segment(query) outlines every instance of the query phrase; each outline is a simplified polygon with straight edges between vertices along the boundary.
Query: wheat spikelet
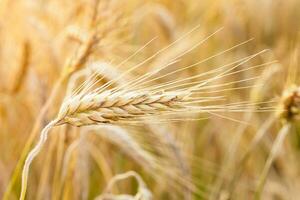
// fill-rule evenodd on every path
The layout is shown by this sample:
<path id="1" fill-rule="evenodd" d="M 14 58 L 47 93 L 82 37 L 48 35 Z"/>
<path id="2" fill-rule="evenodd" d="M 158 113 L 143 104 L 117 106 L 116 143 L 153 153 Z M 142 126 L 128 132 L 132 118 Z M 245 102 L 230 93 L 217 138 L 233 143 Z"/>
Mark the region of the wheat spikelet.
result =
<path id="1" fill-rule="evenodd" d="M 171 111 L 177 109 L 184 109 L 183 103 L 188 95 L 184 92 L 161 92 L 157 93 L 137 92 L 125 92 L 123 91 L 114 93 L 109 91 L 98 94 L 78 95 L 67 100 L 63 105 L 58 117 L 58 123 L 66 123 L 78 126 L 89 125 L 103 123 L 113 123 L 125 121 L 132 119 L 137 119 L 142 116 L 147 115 L 155 115 L 167 111 Z"/>
<path id="2" fill-rule="evenodd" d="M 282 119 L 287 121 L 294 120 L 299 120 L 300 118 L 300 87 L 293 86 L 289 89 L 285 90 L 282 96 L 281 101 L 279 104 L 278 110 L 277 113 Z"/>
<path id="3" fill-rule="evenodd" d="M 14 94 L 18 92 L 22 86 L 22 82 L 23 83 L 25 78 L 28 71 L 30 59 L 30 46 L 28 42 L 28 41 L 25 40 L 22 45 L 22 53 L 20 61 L 20 65 L 18 70 L 14 79 L 14 83 L 12 85 L 11 89 L 11 93 Z"/>

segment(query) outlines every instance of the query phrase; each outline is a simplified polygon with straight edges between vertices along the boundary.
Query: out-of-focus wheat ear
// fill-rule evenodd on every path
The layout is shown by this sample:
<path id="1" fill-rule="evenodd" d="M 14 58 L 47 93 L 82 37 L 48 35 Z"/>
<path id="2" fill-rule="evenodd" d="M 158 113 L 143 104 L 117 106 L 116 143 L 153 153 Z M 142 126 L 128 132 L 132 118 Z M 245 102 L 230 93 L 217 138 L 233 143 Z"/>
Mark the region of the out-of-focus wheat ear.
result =
<path id="1" fill-rule="evenodd" d="M 94 133 L 115 144 L 123 150 L 127 155 L 131 157 L 140 165 L 149 172 L 153 174 L 153 176 L 157 176 L 157 166 L 158 164 L 153 156 L 142 148 L 140 144 L 133 139 L 127 131 L 122 128 L 117 126 L 106 125 L 104 126 L 89 126 L 82 128 L 81 136 Z M 87 143 L 88 152 L 96 162 L 103 174 L 106 180 L 108 181 L 110 176 L 112 173 L 101 154 L 101 151 L 95 146 L 91 144 Z M 62 173 L 61 182 L 65 182 L 67 175 L 71 158 L 75 149 L 78 150 L 80 143 L 80 138 L 71 144 L 66 151 L 62 169 Z M 101 132 L 105 130 L 107 132 Z"/>
<path id="2" fill-rule="evenodd" d="M 138 163 L 146 169 L 148 169 L 150 172 L 155 170 L 157 166 L 156 160 L 151 154 L 144 150 L 140 144 L 130 135 L 127 130 L 121 127 L 112 125 L 104 125 L 102 126 L 89 126 L 84 128 L 84 132 L 87 134 L 91 131 L 95 131 L 95 135 L 96 134 L 102 137 L 119 146 L 125 153 L 131 157 Z M 101 132 L 104 131 L 106 132 Z"/>
<path id="3" fill-rule="evenodd" d="M 17 93 L 20 89 L 21 88 L 27 73 L 29 67 L 30 57 L 30 45 L 28 41 L 26 40 L 25 40 L 22 45 L 22 49 L 20 61 L 18 70 L 14 78 L 14 81 L 12 85 L 11 86 L 10 92 L 13 94 Z"/>
<path id="4" fill-rule="evenodd" d="M 173 171 L 171 170 L 178 171 L 179 176 L 185 177 L 186 180 L 191 182 L 192 185 L 192 177 L 188 160 L 186 156 L 185 157 L 185 153 L 179 144 L 174 137 L 171 131 L 164 126 L 158 126 L 154 124 L 149 124 L 148 126 L 151 131 L 158 139 L 161 144 L 156 146 L 158 147 L 162 155 L 166 155 L 166 159 L 167 161 L 166 165 L 170 165 L 171 167 L 175 169 L 166 169 L 171 171 Z M 187 200 L 191 199 L 192 193 L 192 192 L 189 187 L 186 187 L 186 185 L 183 185 L 184 190 L 183 192 L 181 191 L 185 198 Z M 168 179 L 177 178 L 174 176 L 172 177 L 168 177 Z M 153 142 L 156 143 L 156 141 Z"/>
<path id="5" fill-rule="evenodd" d="M 113 176 L 113 172 L 110 165 L 109 166 L 109 162 L 105 156 L 104 152 L 101 151 L 97 145 L 90 142 L 89 144 L 88 142 L 88 150 L 91 157 L 94 161 L 98 167 L 101 172 L 102 172 L 104 181 L 106 184 L 110 181 Z"/>
<path id="6" fill-rule="evenodd" d="M 134 171 L 130 171 L 128 172 L 114 176 L 108 184 L 104 192 L 104 193 L 97 197 L 95 198 L 98 200 L 116 199 L 120 199 L 137 200 L 137 199 L 142 200 L 151 200 L 152 198 L 152 194 L 150 190 L 147 187 L 145 183 L 140 175 Z M 137 181 L 138 185 L 138 189 L 136 194 L 134 195 L 116 195 L 111 193 L 111 191 L 114 186 L 118 182 L 129 178 L 133 178 Z"/>
<path id="7" fill-rule="evenodd" d="M 63 160 L 62 171 L 60 181 L 63 185 L 67 185 L 68 180 L 69 181 L 73 181 L 77 188 L 75 192 L 78 194 L 75 196 L 79 196 L 83 197 L 80 199 L 86 199 L 87 191 L 89 186 L 88 179 L 85 178 L 88 177 L 89 171 L 89 164 L 88 159 L 89 149 L 89 144 L 86 140 L 85 138 L 85 134 L 81 134 L 79 138 L 72 143 L 67 149 Z M 77 171 L 73 177 L 75 177 L 71 180 L 67 179 L 68 176 L 72 173 L 73 173 L 73 170 Z M 70 162 L 73 161 L 72 156 L 76 149 L 76 157 L 75 162 Z M 102 155 L 97 155 L 100 156 Z"/>
<path id="8" fill-rule="evenodd" d="M 193 193 L 192 192 L 191 187 L 187 186 L 186 182 L 180 179 L 184 177 L 188 181 L 192 181 L 187 177 L 186 170 L 186 166 L 182 170 L 181 166 L 186 164 L 182 157 L 180 150 L 176 148 L 175 144 L 171 145 L 173 146 L 168 145 L 168 149 L 164 148 L 163 147 L 169 141 L 165 141 L 160 144 L 155 144 L 158 146 L 162 146 L 162 150 L 161 153 L 164 154 L 164 150 L 171 151 L 170 154 L 174 151 L 176 155 L 169 155 L 165 155 L 169 157 L 167 158 L 162 158 L 162 160 L 153 155 L 143 148 L 143 143 L 136 141 L 127 130 L 123 128 L 118 126 L 108 125 L 104 125 L 100 126 L 88 126 L 82 128 L 82 134 L 87 134 L 94 133 L 115 144 L 123 151 L 132 158 L 157 180 L 159 180 L 163 176 L 169 179 L 178 179 L 178 184 L 176 180 L 170 187 L 177 190 L 181 193 L 182 186 L 188 192 L 184 195 Z M 104 170 L 103 173 L 107 172 L 107 167 L 103 164 L 102 159 L 97 159 L 97 156 L 94 156 L 95 152 L 101 154 L 97 148 L 93 146 L 93 151 L 89 152 L 98 164 L 101 170 Z M 166 171 L 170 171 L 175 173 L 167 173 Z M 175 156 L 175 163 L 172 163 Z M 152 147 L 156 149 L 156 147 L 150 145 L 152 149 Z M 173 175 L 177 172 L 177 176 Z M 162 140 L 168 140 L 166 138 Z M 100 154 L 98 157 L 102 157 Z M 168 159 L 170 157 L 170 163 Z M 178 165 L 177 161 L 180 162 Z M 165 167 L 168 166 L 168 169 Z M 67 153 L 68 155 L 71 153 Z"/>
<path id="9" fill-rule="evenodd" d="M 288 88 L 284 91 L 281 99 L 279 103 L 277 112 L 277 116 L 285 122 L 287 122 L 296 121 L 300 119 L 300 88 L 294 85 L 289 88 Z"/>
<path id="10" fill-rule="evenodd" d="M 145 21 L 148 19 L 152 19 L 156 20 L 159 27 L 159 33 L 163 33 L 161 35 L 163 36 L 162 39 L 170 40 L 174 38 L 176 34 L 176 21 L 174 17 L 170 11 L 164 6 L 161 5 L 157 3 L 148 3 L 150 4 L 146 4 L 138 9 L 137 9 L 133 15 L 133 20 L 134 20 L 133 24 L 135 25 L 135 29 L 137 29 L 137 31 L 141 30 L 141 26 L 145 25 Z"/>
<path id="11" fill-rule="evenodd" d="M 83 128 L 87 134 L 92 131 L 96 131 L 95 134 L 100 135 L 105 138 L 109 141 L 119 146 L 125 153 L 136 161 L 140 165 L 150 174 L 152 175 L 157 182 L 163 178 L 161 177 L 165 177 L 169 180 L 172 180 L 172 184 L 168 186 L 169 188 L 177 191 L 181 194 L 183 194 L 188 197 L 190 193 L 195 192 L 193 185 L 190 177 L 186 171 L 187 163 L 182 163 L 185 162 L 181 151 L 176 146 L 176 144 L 169 144 L 166 138 L 162 139 L 166 141 L 161 141 L 162 137 L 157 140 L 153 138 L 155 136 L 148 135 L 147 137 L 149 141 L 151 140 L 152 145 L 146 146 L 148 144 L 145 144 L 133 136 L 132 137 L 132 133 L 123 128 L 118 126 L 108 125 L 103 125 L 101 126 L 88 126 Z M 161 147 L 161 151 L 157 151 L 162 156 L 153 155 L 150 153 L 148 148 L 151 148 L 154 152 Z M 182 188 L 184 188 L 187 193 L 182 192 Z M 101 132 L 102 128 L 105 132 Z M 176 157 L 174 162 L 173 159 L 174 157 Z M 170 151 L 167 153 L 163 151 Z M 171 155 L 165 155 L 167 154 L 173 154 Z M 137 132 L 136 134 L 140 136 Z M 182 165 L 184 166 L 182 170 Z"/>

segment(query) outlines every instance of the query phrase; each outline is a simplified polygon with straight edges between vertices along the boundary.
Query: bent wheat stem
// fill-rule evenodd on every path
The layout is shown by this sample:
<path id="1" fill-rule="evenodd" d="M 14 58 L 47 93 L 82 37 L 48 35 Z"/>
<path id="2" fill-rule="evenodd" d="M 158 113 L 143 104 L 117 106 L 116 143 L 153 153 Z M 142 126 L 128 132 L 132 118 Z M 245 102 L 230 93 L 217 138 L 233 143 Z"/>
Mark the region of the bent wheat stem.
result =
<path id="1" fill-rule="evenodd" d="M 25 198 L 27 187 L 28 176 L 29 172 L 29 168 L 33 160 L 41 150 L 42 148 L 42 147 L 46 141 L 48 136 L 48 134 L 51 128 L 54 127 L 57 122 L 58 121 L 52 121 L 43 129 L 41 133 L 40 138 L 36 146 L 31 150 L 26 159 L 25 162 L 22 173 L 22 187 L 21 191 L 20 200 L 24 200 Z"/>

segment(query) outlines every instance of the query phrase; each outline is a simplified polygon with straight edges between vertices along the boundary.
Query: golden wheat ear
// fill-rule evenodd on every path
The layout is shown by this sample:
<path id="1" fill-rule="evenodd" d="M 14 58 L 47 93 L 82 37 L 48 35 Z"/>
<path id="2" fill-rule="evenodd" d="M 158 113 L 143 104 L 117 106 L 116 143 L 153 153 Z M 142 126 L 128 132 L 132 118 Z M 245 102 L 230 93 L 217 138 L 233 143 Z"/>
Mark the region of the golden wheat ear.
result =
<path id="1" fill-rule="evenodd" d="M 232 67 L 224 68 L 221 72 L 213 74 L 210 78 L 193 82 L 185 82 L 193 79 L 189 78 L 181 80 L 176 80 L 167 84 L 163 84 L 153 87 L 143 87 L 137 90 L 133 87 L 142 79 L 138 78 L 124 85 L 128 87 L 121 86 L 110 89 L 106 89 L 108 85 L 97 88 L 89 92 L 82 92 L 72 95 L 65 100 L 62 105 L 57 117 L 58 125 L 66 123 L 76 126 L 92 125 L 97 124 L 120 124 L 129 123 L 135 121 L 142 121 L 148 119 L 151 123 L 151 117 L 158 116 L 163 116 L 175 114 L 192 113 L 208 113 L 224 111 L 245 111 L 256 104 L 232 104 L 206 105 L 203 103 L 212 103 L 221 98 L 213 95 L 209 96 L 203 96 L 206 94 L 225 91 L 233 89 L 245 89 L 253 87 L 253 85 L 243 87 L 222 89 L 211 92 L 205 91 L 212 88 L 221 88 L 228 85 L 230 86 L 232 83 L 219 84 L 215 85 L 207 85 L 212 82 L 221 78 L 242 72 L 248 69 L 237 70 L 239 71 L 232 71 L 265 51 L 261 51 L 236 63 L 234 62 Z M 232 82 L 237 83 L 250 81 L 258 77 L 251 78 Z M 120 75 L 121 78 L 128 71 Z M 88 84 L 89 88 L 94 84 Z"/>

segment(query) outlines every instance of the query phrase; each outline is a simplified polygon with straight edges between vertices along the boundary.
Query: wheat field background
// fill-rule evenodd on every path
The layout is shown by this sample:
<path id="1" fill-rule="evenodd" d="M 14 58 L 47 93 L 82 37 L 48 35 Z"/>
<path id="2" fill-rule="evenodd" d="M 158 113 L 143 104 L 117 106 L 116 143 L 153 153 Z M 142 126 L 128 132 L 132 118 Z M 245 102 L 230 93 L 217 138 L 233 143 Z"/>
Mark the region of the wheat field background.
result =
<path id="1" fill-rule="evenodd" d="M 110 200 L 207 199 L 211 200 L 244 199 L 296 200 L 300 198 L 300 87 L 299 83 L 300 35 L 300 0 L 87 0 L 1 0 L 0 6 L 0 197 L 4 200 L 85 200 L 89 199 Z"/>

